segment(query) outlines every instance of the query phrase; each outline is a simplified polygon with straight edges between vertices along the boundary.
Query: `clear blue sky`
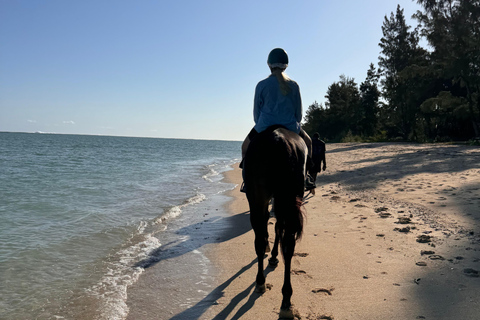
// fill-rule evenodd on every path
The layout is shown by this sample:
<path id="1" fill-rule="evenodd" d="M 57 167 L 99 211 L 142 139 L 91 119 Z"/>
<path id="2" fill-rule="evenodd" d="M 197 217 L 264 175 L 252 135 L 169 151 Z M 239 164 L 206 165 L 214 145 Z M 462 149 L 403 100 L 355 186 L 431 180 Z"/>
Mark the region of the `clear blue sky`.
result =
<path id="1" fill-rule="evenodd" d="M 75 1 L 55 0 L 0 0 L 0 131 L 45 132 L 175 138 L 242 140 L 253 125 L 253 96 L 256 83 L 270 74 L 266 62 L 269 51 L 276 47 L 283 47 L 291 57 L 287 74 L 300 84 L 304 111 L 315 101 L 323 104 L 328 86 L 344 74 L 361 83 L 371 62 L 377 63 L 380 50 L 381 27 L 385 16 L 396 10 L 397 3 L 404 9 L 408 24 L 417 26 L 410 17 L 419 7 L 414 0 L 336 0 L 266 1 L 254 0 L 230 1 L 90 0 Z"/>

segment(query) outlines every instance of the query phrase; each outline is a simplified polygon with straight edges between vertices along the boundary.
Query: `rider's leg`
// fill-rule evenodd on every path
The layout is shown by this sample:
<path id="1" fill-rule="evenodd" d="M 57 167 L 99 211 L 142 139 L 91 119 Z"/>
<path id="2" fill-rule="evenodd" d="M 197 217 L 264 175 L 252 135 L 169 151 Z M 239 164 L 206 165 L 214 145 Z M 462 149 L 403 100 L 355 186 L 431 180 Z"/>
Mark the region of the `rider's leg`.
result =
<path id="1" fill-rule="evenodd" d="M 247 136 L 242 144 L 241 150 L 242 152 L 242 160 L 239 167 L 243 169 L 243 161 L 245 157 L 248 147 L 252 139 L 256 138 L 254 137 L 259 133 L 254 129 L 256 128 L 252 128 L 252 129 Z"/>
<path id="2" fill-rule="evenodd" d="M 250 143 L 250 139 L 249 136 L 247 136 L 242 144 L 242 148 L 241 146 L 242 152 L 242 158 L 241 162 L 239 166 L 242 170 L 242 178 L 244 182 L 244 172 L 243 167 L 245 155 L 247 150 Z M 245 193 L 246 191 L 244 184 L 243 182 L 240 188 L 240 191 Z"/>
<path id="3" fill-rule="evenodd" d="M 312 141 L 309 135 L 302 129 L 300 129 L 300 133 L 299 134 L 303 139 L 304 140 L 308 150 L 308 155 L 311 159 L 312 157 Z"/>
<path id="4" fill-rule="evenodd" d="M 247 150 L 250 143 L 250 139 L 249 136 L 247 136 L 242 144 L 241 150 L 242 152 L 242 159 L 244 158 Z"/>
<path id="5" fill-rule="evenodd" d="M 242 150 L 242 160 L 240 164 L 240 168 L 242 169 L 242 179 L 244 174 L 243 169 L 244 159 L 249 145 L 251 141 L 258 133 L 253 127 L 252 129 L 245 139 L 243 143 L 241 148 Z M 240 189 L 241 192 L 246 192 L 246 189 L 244 183 L 242 183 L 242 185 Z"/>

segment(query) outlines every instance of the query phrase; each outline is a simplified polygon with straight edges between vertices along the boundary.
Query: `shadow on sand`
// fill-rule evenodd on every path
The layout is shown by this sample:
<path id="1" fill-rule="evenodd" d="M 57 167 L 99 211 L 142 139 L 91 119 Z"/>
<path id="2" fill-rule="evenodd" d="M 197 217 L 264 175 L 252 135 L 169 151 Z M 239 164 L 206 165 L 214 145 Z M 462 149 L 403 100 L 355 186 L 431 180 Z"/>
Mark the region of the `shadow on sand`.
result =
<path id="1" fill-rule="evenodd" d="M 202 300 L 192 307 L 174 316 L 169 320 L 199 319 L 207 309 L 208 309 L 220 298 L 224 296 L 223 291 L 237 278 L 249 269 L 257 264 L 257 257 L 247 265 L 243 267 L 236 273 L 227 280 L 212 291 Z M 247 301 L 240 307 L 232 318 L 232 320 L 239 319 L 249 310 L 254 306 L 255 302 L 262 294 L 258 293 L 254 291 L 255 285 L 255 281 L 246 288 L 235 296 L 212 320 L 219 320 L 226 319 L 245 298 L 249 297 Z M 266 276 L 275 269 L 268 267 L 264 271 Z"/>
<path id="2" fill-rule="evenodd" d="M 224 217 L 218 216 L 209 218 L 187 226 L 175 231 L 175 239 L 150 252 L 149 256 L 135 264 L 135 267 L 141 267 L 145 269 L 149 268 L 164 260 L 176 258 L 200 248 L 207 244 L 220 243 L 237 237 L 251 230 L 249 218 L 249 211 Z"/>
<path id="3" fill-rule="evenodd" d="M 433 181 L 429 181 L 425 176 L 416 181 L 412 176 L 422 174 L 443 175 L 444 179 L 438 181 L 434 195 L 448 197 L 457 215 L 462 216 L 470 222 L 463 234 L 457 232 L 456 237 L 466 237 L 468 241 L 463 245 L 455 245 L 443 265 L 423 270 L 422 276 L 424 283 L 411 287 L 412 299 L 418 302 L 428 319 L 452 319 L 462 315 L 470 319 L 476 318 L 473 314 L 478 311 L 478 305 L 473 298 L 480 289 L 480 277 L 463 275 L 468 268 L 480 270 L 480 236 L 480 212 L 478 208 L 480 201 L 478 194 L 480 187 L 480 153 L 478 147 L 451 145 L 393 144 L 374 143 L 366 144 L 331 145 L 332 150 L 327 150 L 327 162 L 334 162 L 335 157 L 343 157 L 349 161 L 338 161 L 344 165 L 332 174 L 320 175 L 317 181 L 321 184 L 340 184 L 348 191 L 360 191 L 375 192 L 381 183 L 393 183 L 401 179 L 412 186 L 408 188 L 398 188 L 396 192 L 410 192 L 414 196 L 416 189 L 429 188 Z M 455 188 L 449 187 L 449 179 L 464 179 L 465 183 Z M 448 276 L 459 281 L 455 282 L 449 281 Z M 364 154 L 370 153 L 371 157 Z"/>

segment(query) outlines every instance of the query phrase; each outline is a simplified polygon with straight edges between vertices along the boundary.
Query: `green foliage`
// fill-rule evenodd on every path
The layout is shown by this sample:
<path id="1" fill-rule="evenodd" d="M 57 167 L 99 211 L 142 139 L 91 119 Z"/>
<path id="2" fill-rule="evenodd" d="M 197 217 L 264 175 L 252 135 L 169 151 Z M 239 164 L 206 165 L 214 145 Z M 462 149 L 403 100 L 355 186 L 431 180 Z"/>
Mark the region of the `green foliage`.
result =
<path id="1" fill-rule="evenodd" d="M 466 102 L 456 113 L 466 114 L 464 109 L 468 109 L 468 114 L 474 134 L 478 137 L 480 133 L 479 127 L 480 113 L 480 35 L 480 0 L 474 0 L 420 0 L 418 1 L 424 8 L 424 12 L 419 11 L 415 15 L 421 26 L 422 33 L 434 50 L 431 55 L 431 67 L 437 70 L 440 77 L 447 80 L 450 85 L 449 91 L 454 95 L 464 98 Z"/>
<path id="2" fill-rule="evenodd" d="M 347 133 L 341 140 L 342 143 L 360 142 L 364 142 L 364 139 L 360 136 L 353 135 L 351 131 L 348 131 Z"/>
<path id="3" fill-rule="evenodd" d="M 330 123 L 326 124 L 329 128 L 329 138 L 337 139 L 337 138 L 345 135 L 350 130 L 355 134 L 359 134 L 359 123 L 361 119 L 360 109 L 359 111 L 360 95 L 357 85 L 353 79 L 342 75 L 340 77 L 340 81 L 334 83 L 329 86 L 326 96 L 327 100 L 325 113 Z"/>
<path id="4" fill-rule="evenodd" d="M 402 8 L 398 6 L 396 12 L 385 17 L 382 27 L 383 36 L 379 44 L 381 51 L 378 62 L 378 70 L 370 63 L 365 81 L 358 86 L 354 80 L 344 75 L 340 76 L 340 81 L 332 83 L 327 90 L 325 106 L 317 103 L 312 104 L 307 111 L 304 128 L 309 133 L 319 132 L 321 136 L 332 141 L 357 142 L 362 141 L 398 141 L 441 142 L 458 140 L 478 142 L 480 133 L 480 0 L 417 0 L 423 9 L 414 15 L 420 25 L 413 29 L 407 25 Z M 430 52 L 419 46 L 421 36 L 426 38 L 430 46 Z"/>
<path id="5" fill-rule="evenodd" d="M 360 85 L 360 102 L 359 107 L 361 115 L 360 124 L 360 130 L 363 135 L 370 136 L 374 135 L 376 133 L 378 125 L 378 120 L 379 104 L 380 92 L 377 84 L 380 76 L 379 72 L 375 68 L 372 62 L 368 71 L 366 80 Z"/>
<path id="6" fill-rule="evenodd" d="M 480 139 L 473 139 L 468 141 L 468 145 L 475 146 L 480 146 Z"/>

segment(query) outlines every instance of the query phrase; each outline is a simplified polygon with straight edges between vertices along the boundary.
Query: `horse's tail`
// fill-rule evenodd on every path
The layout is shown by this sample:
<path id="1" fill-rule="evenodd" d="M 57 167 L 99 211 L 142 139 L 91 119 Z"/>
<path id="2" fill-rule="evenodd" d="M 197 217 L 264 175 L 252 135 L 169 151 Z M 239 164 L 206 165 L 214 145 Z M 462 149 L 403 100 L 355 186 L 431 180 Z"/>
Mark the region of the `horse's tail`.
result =
<path id="1" fill-rule="evenodd" d="M 303 204 L 304 178 L 304 156 L 302 152 L 303 141 L 300 137 L 289 131 L 281 130 L 271 136 L 272 140 L 268 145 L 271 149 L 267 150 L 272 158 L 270 174 L 269 180 L 272 181 L 273 187 L 274 209 L 281 237 L 286 233 L 293 234 L 298 241 L 302 236 L 305 216 Z"/>
<path id="2" fill-rule="evenodd" d="M 295 235 L 295 239 L 298 240 L 300 239 L 303 233 L 305 214 L 303 204 L 303 199 L 299 197 L 291 198 L 293 197 L 280 197 L 282 196 L 274 198 L 275 213 L 277 220 L 279 231 L 282 238 L 286 231 L 287 232 Z"/>

